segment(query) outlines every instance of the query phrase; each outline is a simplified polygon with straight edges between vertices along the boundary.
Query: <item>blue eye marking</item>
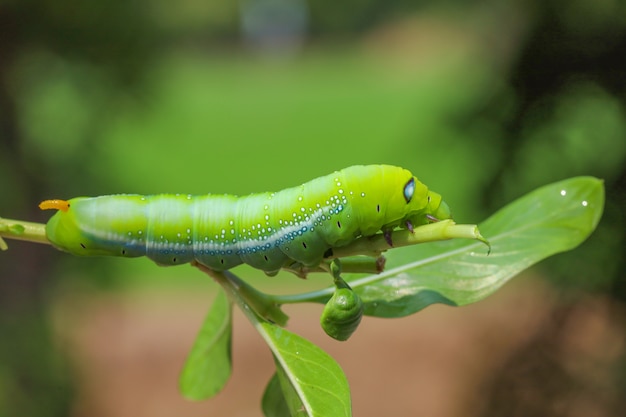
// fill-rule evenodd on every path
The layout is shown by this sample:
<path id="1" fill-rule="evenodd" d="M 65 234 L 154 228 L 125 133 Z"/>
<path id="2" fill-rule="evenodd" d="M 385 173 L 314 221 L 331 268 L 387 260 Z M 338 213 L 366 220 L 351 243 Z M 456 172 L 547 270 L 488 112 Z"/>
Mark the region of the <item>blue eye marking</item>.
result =
<path id="1" fill-rule="evenodd" d="M 415 179 L 411 178 L 406 184 L 404 187 L 403 191 L 404 197 L 408 204 L 411 200 L 413 196 L 415 189 Z"/>

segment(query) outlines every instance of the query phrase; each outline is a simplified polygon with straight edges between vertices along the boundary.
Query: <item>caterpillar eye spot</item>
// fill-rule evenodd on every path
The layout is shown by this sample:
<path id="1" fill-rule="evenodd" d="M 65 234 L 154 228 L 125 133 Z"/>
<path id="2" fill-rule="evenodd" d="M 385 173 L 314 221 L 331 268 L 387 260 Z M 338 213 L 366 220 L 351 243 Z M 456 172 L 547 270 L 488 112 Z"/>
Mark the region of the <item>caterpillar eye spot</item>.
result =
<path id="1" fill-rule="evenodd" d="M 122 255 L 126 255 L 126 250 L 124 249 L 122 249 L 121 253 Z"/>
<path id="2" fill-rule="evenodd" d="M 341 228 L 341 224 L 340 221 L 337 221 L 337 224 L 338 228 Z"/>
<path id="3" fill-rule="evenodd" d="M 264 256 L 265 261 L 269 261 L 268 257 L 265 255 Z"/>
<path id="4" fill-rule="evenodd" d="M 176 263 L 177 262 L 177 258 L 174 257 L 172 260 L 173 263 Z"/>
<path id="5" fill-rule="evenodd" d="M 379 203 L 376 207 L 377 212 L 379 213 L 380 211 L 380 207 Z"/>
<path id="6" fill-rule="evenodd" d="M 84 249 L 86 249 L 86 246 L 82 243 L 80 243 L 80 246 Z"/>
<path id="7" fill-rule="evenodd" d="M 409 203 L 411 200 L 415 191 L 415 179 L 411 178 L 406 184 L 404 187 L 403 192 L 404 197 L 406 202 Z"/>
<path id="8" fill-rule="evenodd" d="M 307 247 L 306 242 L 302 242 L 303 247 L 306 249 L 307 249 Z"/>
<path id="9" fill-rule="evenodd" d="M 224 264 L 224 259 L 220 259 L 220 263 L 223 264 Z"/>

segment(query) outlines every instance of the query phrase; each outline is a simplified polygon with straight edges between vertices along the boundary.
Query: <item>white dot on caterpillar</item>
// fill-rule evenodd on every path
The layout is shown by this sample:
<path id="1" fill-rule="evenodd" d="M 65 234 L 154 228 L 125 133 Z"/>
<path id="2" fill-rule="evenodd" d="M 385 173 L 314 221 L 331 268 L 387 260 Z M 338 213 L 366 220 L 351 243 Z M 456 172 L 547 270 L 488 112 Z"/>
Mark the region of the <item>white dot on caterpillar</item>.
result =
<path id="1" fill-rule="evenodd" d="M 269 215 L 265 215 L 264 219 L 265 217 L 265 220 L 269 220 Z"/>
<path id="2" fill-rule="evenodd" d="M 301 197 L 300 195 L 298 198 L 298 201 L 302 201 L 303 199 L 302 195 Z"/>
<path id="3" fill-rule="evenodd" d="M 361 192 L 361 197 L 365 197 L 365 192 Z"/>
<path id="4" fill-rule="evenodd" d="M 234 225 L 234 221 L 232 220 L 230 220 L 229 223 L 229 225 L 232 225 L 230 226 Z"/>
<path id="5" fill-rule="evenodd" d="M 338 192 L 339 194 L 343 194 L 344 190 L 343 192 L 343 189 L 339 189 Z"/>

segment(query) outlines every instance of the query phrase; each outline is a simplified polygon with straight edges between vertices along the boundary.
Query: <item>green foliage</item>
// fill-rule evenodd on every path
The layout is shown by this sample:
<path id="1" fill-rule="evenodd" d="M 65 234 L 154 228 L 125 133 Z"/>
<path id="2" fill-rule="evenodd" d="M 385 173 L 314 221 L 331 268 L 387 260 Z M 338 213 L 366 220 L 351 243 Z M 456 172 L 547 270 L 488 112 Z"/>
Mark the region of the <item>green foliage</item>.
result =
<path id="1" fill-rule="evenodd" d="M 365 305 L 365 314 L 383 317 L 398 317 L 414 313 L 435 302 L 453 305 L 463 305 L 478 301 L 493 293 L 511 278 L 535 263 L 556 253 L 569 250 L 577 246 L 595 229 L 603 211 L 604 201 L 604 188 L 601 180 L 588 177 L 579 177 L 544 186 L 517 200 L 496 213 L 480 225 L 480 230 L 493 246 L 489 255 L 480 243 L 468 243 L 458 240 L 425 245 L 389 252 L 388 270 L 381 274 L 353 281 L 349 284 L 359 293 Z"/>
<path id="2" fill-rule="evenodd" d="M 231 306 L 224 293 L 220 291 L 217 295 L 185 364 L 180 380 L 180 389 L 189 399 L 198 400 L 210 397 L 218 393 L 224 386 L 230 377 L 232 369 L 231 364 L 232 317 Z"/>
<path id="3" fill-rule="evenodd" d="M 322 417 L 331 415 L 339 417 L 351 415 L 351 407 L 349 391 L 347 380 L 338 364 L 327 354 L 319 348 L 301 337 L 272 324 L 264 322 L 260 324 L 265 334 L 265 339 L 273 353 L 277 369 L 277 373 L 283 395 L 292 415 L 318 416 Z"/>
<path id="4" fill-rule="evenodd" d="M 266 406 L 274 405 L 283 410 L 286 405 L 292 415 L 320 416 L 351 416 L 351 405 L 348 384 L 346 378 L 338 364 L 321 349 L 305 339 L 261 318 L 256 312 L 252 310 L 239 290 L 240 285 L 233 274 L 227 271 L 223 273 L 216 273 L 212 276 L 223 286 L 230 300 L 238 305 L 265 341 L 273 355 L 276 366 L 276 374 L 280 388 L 280 394 L 273 376 L 264 396 Z M 210 364 L 202 364 L 202 360 L 220 360 L 230 365 L 230 353 L 221 349 L 213 349 L 216 338 L 206 336 L 216 333 L 214 323 L 231 323 L 231 310 L 221 307 L 212 309 L 215 318 L 206 320 L 200 332 L 201 337 L 194 346 L 194 351 L 214 351 L 216 355 L 206 356 L 196 355 L 195 365 L 209 369 Z M 200 399 L 210 397 L 215 390 L 181 383 L 184 395 Z M 204 379 L 206 384 L 216 387 L 224 384 L 223 375 L 208 374 Z M 268 410 L 267 415 L 278 415 Z M 217 297 L 221 304 L 223 295 Z M 198 392 L 206 394 L 197 396 Z"/>
<path id="5" fill-rule="evenodd" d="M 262 401 L 262 410 L 266 417 L 290 417 L 290 411 L 282 391 L 278 375 L 275 373 L 270 380 L 266 387 Z"/>
<path id="6" fill-rule="evenodd" d="M 510 279 L 535 263 L 556 253 L 569 250 L 579 245 L 593 232 L 602 214 L 604 206 L 604 186 L 601 180 L 591 177 L 578 177 L 541 187 L 517 200 L 496 213 L 482 224 L 481 229 L 492 244 L 490 254 L 481 243 L 468 243 L 460 239 L 399 249 L 390 252 L 390 269 L 383 273 L 353 280 L 350 285 L 363 299 L 366 314 L 381 317 L 399 317 L 414 313 L 433 303 L 463 305 L 479 301 L 493 293 Z M 262 405 L 265 416 L 350 416 L 351 412 L 349 389 L 345 376 L 334 360 L 317 347 L 299 336 L 263 319 L 253 309 L 253 305 L 262 306 L 272 299 L 274 304 L 309 301 L 326 303 L 336 291 L 335 287 L 306 294 L 271 296 L 246 289 L 246 285 L 230 272 L 211 274 L 225 290 L 231 301 L 237 303 L 264 339 L 275 359 L 276 373 L 270 380 L 263 397 Z M 224 307 L 224 298 L 219 296 L 219 307 L 214 307 L 205 322 L 183 375 L 191 375 L 197 372 L 190 367 L 197 367 L 198 374 L 181 385 L 184 395 L 197 399 L 211 397 L 225 382 L 223 373 L 208 373 L 216 364 L 203 362 L 220 360 L 230 369 L 230 353 L 223 349 L 216 349 L 216 345 L 228 346 L 220 337 L 224 334 L 220 323 L 230 325 L 230 309 Z M 348 290 L 347 285 L 337 285 L 337 289 Z M 197 352 L 213 352 L 204 355 Z"/>

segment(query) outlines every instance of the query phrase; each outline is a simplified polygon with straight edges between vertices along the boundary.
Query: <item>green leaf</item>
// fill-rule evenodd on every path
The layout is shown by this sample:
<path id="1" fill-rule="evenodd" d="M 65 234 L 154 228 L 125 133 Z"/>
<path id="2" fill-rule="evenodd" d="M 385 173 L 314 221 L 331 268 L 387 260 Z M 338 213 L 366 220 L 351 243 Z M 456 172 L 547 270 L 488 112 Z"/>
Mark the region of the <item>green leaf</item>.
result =
<path id="1" fill-rule="evenodd" d="M 223 290 L 220 289 L 195 341 L 192 349 L 187 359 L 179 381 L 179 389 L 185 397 L 192 400 L 203 400 L 212 397 L 222 389 L 230 377 L 231 373 L 232 307 Z"/>
<path id="2" fill-rule="evenodd" d="M 351 417 L 351 404 L 349 387 L 345 375 L 337 363 L 324 351 L 305 339 L 261 318 L 246 302 L 246 300 L 239 291 L 239 279 L 229 271 L 218 272 L 207 269 L 202 269 L 220 284 L 231 300 L 237 304 L 265 341 L 273 354 L 277 369 L 277 373 L 284 400 L 292 416 L 325 417 Z M 271 388 L 270 395 L 275 396 L 275 388 Z"/>
<path id="3" fill-rule="evenodd" d="M 290 417 L 291 414 L 281 387 L 278 375 L 275 373 L 269 381 L 263 396 L 262 403 L 262 409 L 265 417 Z"/>
<path id="4" fill-rule="evenodd" d="M 277 374 L 285 401 L 292 416 L 315 416 L 324 417 L 331 416 L 336 417 L 351 416 L 351 404 L 349 387 L 345 375 L 337 363 L 325 352 L 307 340 L 276 325 L 266 322 L 260 322 L 259 327 L 274 356 L 277 369 Z"/>
<path id="5" fill-rule="evenodd" d="M 591 177 L 577 177 L 542 187 L 526 195 L 500 210 L 480 225 L 480 231 L 493 246 L 489 255 L 483 244 L 459 240 L 431 243 L 388 251 L 387 270 L 380 274 L 350 281 L 351 287 L 360 294 L 365 306 L 365 314 L 380 317 L 399 317 L 412 314 L 434 303 L 442 303 L 452 305 L 464 305 L 481 300 L 494 292 L 510 279 L 528 267 L 551 255 L 572 249 L 582 243 L 594 230 L 602 214 L 604 203 L 604 189 L 602 180 Z M 328 296 L 318 297 L 317 302 L 325 302 Z"/>

